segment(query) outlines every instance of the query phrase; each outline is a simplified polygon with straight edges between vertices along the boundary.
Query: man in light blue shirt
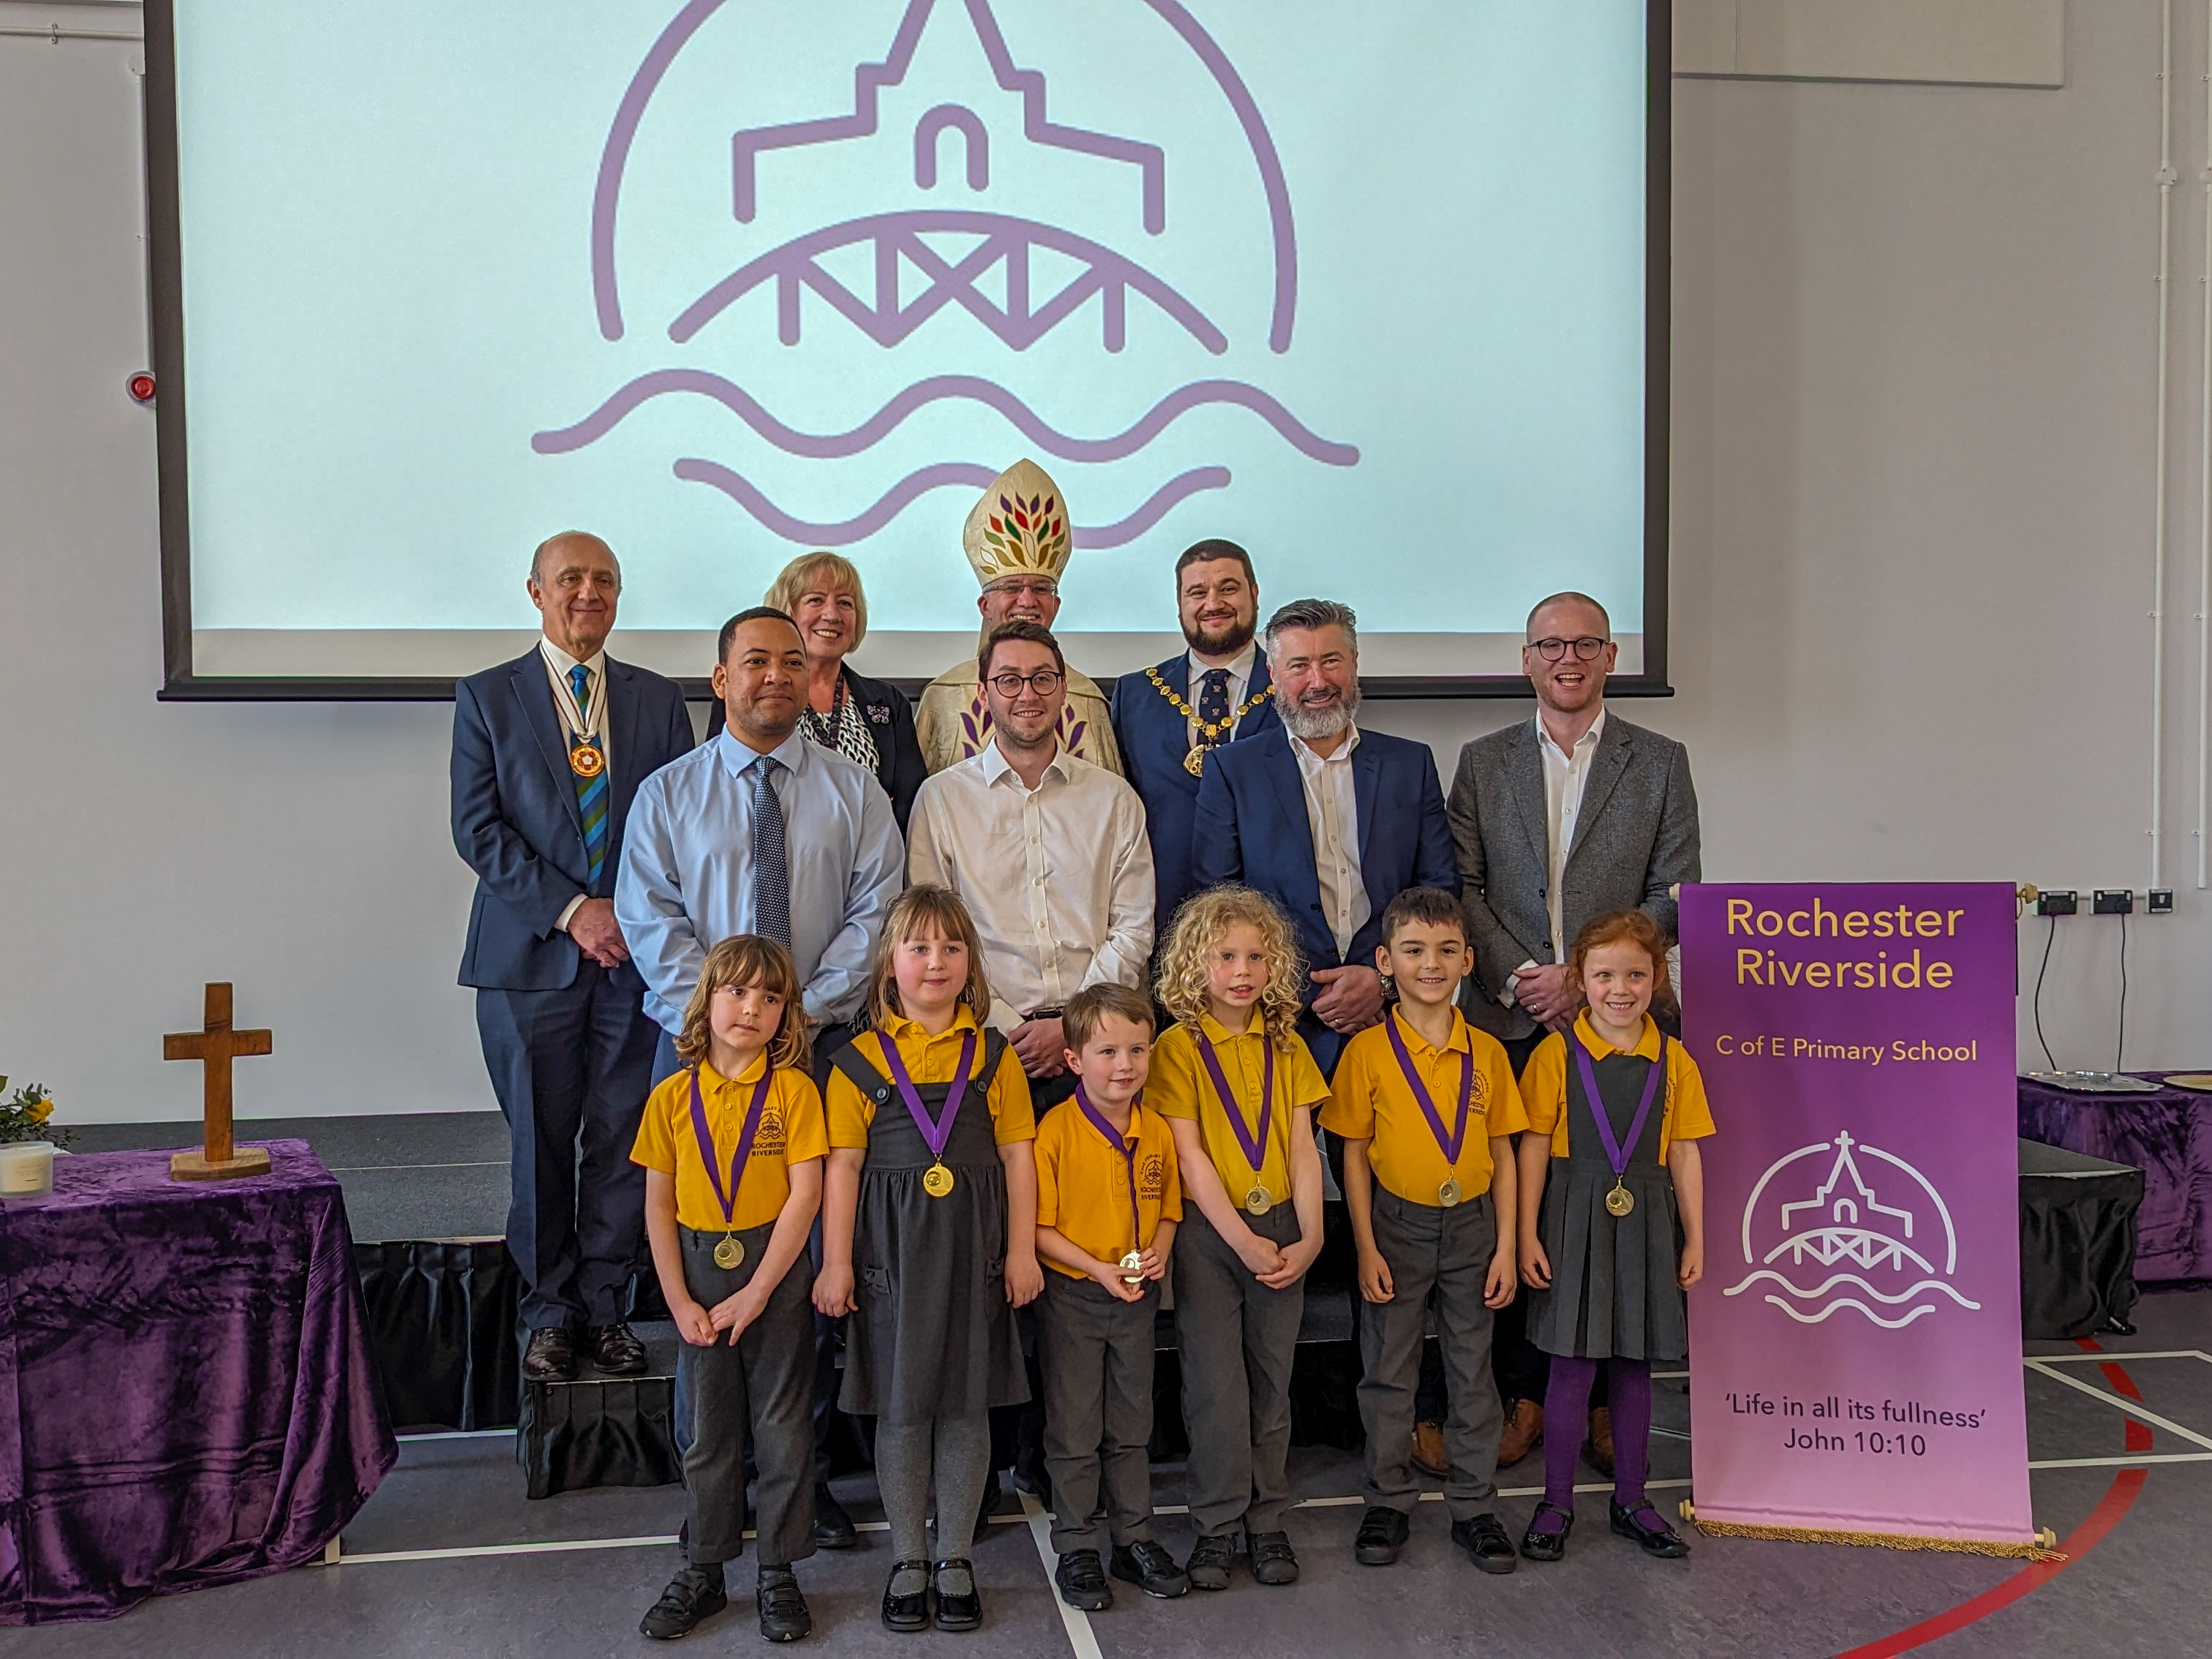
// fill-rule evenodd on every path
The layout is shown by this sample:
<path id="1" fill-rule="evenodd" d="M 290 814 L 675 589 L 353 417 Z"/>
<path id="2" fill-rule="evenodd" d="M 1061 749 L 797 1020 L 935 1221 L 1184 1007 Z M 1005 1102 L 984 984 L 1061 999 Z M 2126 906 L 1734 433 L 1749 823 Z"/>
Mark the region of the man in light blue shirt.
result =
<path id="1" fill-rule="evenodd" d="M 647 988 L 643 1006 L 664 1030 L 656 1076 L 676 1070 L 672 1043 L 708 948 L 724 938 L 750 932 L 777 938 L 791 949 L 803 987 L 805 1014 L 828 1027 L 851 1020 L 863 1006 L 871 958 L 889 906 L 903 885 L 904 854 L 888 799 L 874 775 L 836 751 L 808 742 L 797 728 L 807 676 L 799 633 L 785 613 L 764 607 L 741 613 L 724 627 L 712 686 L 724 703 L 728 726 L 714 740 L 653 775 L 640 787 L 628 821 L 614 908 Z"/>

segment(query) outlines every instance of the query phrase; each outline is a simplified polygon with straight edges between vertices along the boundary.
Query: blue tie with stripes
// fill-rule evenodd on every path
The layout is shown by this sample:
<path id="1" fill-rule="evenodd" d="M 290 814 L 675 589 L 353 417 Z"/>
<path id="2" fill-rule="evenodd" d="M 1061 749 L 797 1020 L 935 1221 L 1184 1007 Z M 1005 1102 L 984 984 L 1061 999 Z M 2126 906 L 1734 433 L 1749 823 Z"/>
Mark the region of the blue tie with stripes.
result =
<path id="1" fill-rule="evenodd" d="M 575 775 L 574 781 L 581 816 L 591 884 L 596 885 L 603 872 L 606 856 L 610 789 L 607 769 L 603 764 L 592 776 Z M 580 663 L 570 670 L 569 680 L 580 717 L 587 720 L 590 706 L 591 670 Z M 596 738 L 571 736 L 571 747 L 600 747 Z"/>

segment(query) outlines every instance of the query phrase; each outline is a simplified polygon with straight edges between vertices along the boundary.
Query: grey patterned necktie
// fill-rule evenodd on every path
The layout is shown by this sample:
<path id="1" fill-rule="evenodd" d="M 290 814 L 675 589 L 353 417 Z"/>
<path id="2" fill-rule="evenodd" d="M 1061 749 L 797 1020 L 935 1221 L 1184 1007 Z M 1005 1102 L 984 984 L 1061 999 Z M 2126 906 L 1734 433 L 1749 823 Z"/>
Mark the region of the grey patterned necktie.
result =
<path id="1" fill-rule="evenodd" d="M 781 804 L 773 783 L 775 775 L 784 769 L 783 763 L 771 756 L 761 756 L 747 770 L 752 817 L 751 873 L 751 907 L 755 932 L 789 948 L 792 943 L 789 882 L 785 823 Z"/>

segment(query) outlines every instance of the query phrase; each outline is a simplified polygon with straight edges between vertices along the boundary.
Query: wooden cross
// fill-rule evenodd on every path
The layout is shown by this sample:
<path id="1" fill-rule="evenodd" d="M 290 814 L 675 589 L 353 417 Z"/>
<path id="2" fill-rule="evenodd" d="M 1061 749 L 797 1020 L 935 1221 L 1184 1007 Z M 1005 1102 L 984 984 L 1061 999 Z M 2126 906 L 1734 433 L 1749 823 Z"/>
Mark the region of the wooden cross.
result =
<path id="1" fill-rule="evenodd" d="M 270 1055 L 274 1038 L 269 1030 L 236 1030 L 233 1025 L 233 986 L 228 983 L 206 984 L 203 1031 L 164 1035 L 164 1060 L 197 1060 L 204 1063 L 204 1145 L 202 1152 L 177 1152 L 171 1159 L 172 1180 L 207 1181 L 268 1174 L 272 1167 L 265 1147 L 234 1147 L 231 1063 L 234 1057 Z"/>

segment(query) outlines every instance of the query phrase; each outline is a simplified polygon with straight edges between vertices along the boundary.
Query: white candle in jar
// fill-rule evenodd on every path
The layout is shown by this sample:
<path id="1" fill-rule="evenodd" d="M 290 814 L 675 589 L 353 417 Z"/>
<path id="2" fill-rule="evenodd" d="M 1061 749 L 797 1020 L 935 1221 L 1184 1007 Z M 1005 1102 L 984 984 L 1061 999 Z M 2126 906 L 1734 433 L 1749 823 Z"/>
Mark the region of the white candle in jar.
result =
<path id="1" fill-rule="evenodd" d="M 44 1139 L 0 1145 L 0 1196 L 23 1196 L 44 1194 L 52 1192 L 54 1147 Z"/>

